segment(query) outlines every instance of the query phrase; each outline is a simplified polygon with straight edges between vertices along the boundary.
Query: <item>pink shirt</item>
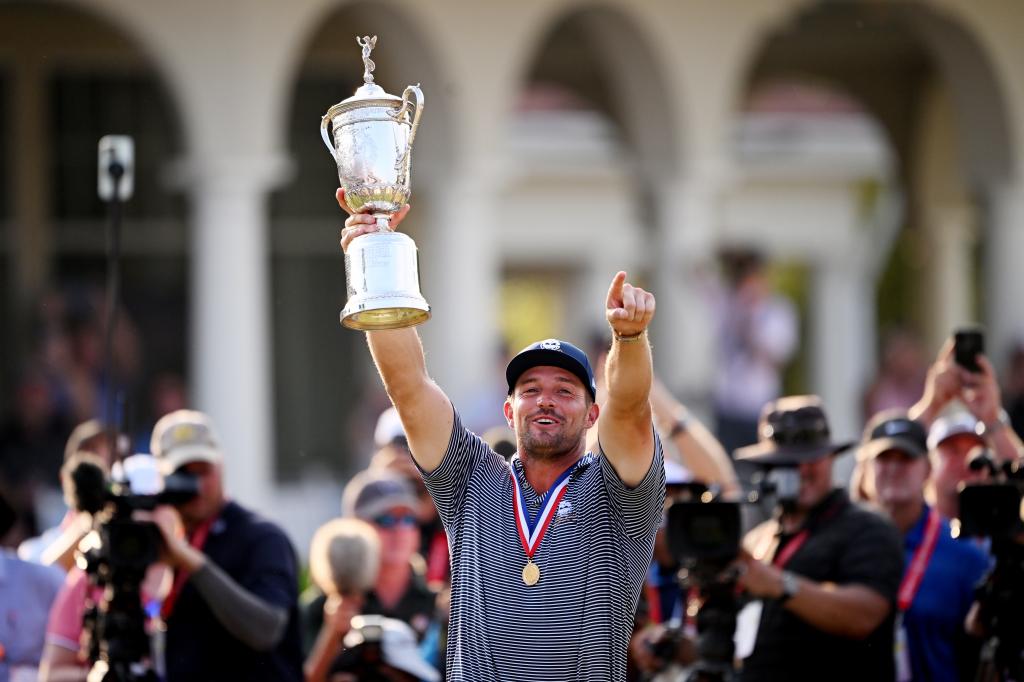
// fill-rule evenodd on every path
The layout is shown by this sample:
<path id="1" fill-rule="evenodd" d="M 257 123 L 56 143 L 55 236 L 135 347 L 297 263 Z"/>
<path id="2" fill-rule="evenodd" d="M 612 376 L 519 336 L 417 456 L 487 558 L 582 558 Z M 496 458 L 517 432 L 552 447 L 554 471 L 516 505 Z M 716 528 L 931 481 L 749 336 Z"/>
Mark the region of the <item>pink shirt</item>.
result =
<path id="1" fill-rule="evenodd" d="M 89 585 L 86 573 L 77 567 L 73 567 L 69 572 L 51 607 L 46 633 L 46 642 L 77 652 L 81 649 L 80 642 L 87 592 Z M 93 598 L 98 600 L 102 594 L 102 590 L 95 588 Z"/>

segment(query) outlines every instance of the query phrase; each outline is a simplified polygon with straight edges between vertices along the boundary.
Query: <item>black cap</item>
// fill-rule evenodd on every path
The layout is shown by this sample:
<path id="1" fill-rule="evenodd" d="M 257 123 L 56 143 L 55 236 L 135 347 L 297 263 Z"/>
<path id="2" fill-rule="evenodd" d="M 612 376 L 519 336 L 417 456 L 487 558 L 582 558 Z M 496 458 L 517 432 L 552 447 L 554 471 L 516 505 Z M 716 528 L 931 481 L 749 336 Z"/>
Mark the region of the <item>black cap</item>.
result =
<path id="1" fill-rule="evenodd" d="M 865 429 L 859 454 L 861 458 L 868 459 L 890 450 L 896 450 L 913 457 L 923 457 L 928 453 L 927 432 L 921 423 L 909 418 L 904 410 L 888 410 L 877 414 L 870 419 Z"/>
<path id="2" fill-rule="evenodd" d="M 592 369 L 586 354 L 573 344 L 555 339 L 548 339 L 531 344 L 521 351 L 507 364 L 506 375 L 509 396 L 513 392 L 516 382 L 523 373 L 536 366 L 553 366 L 567 370 L 578 377 L 590 394 L 592 399 L 596 400 L 596 383 Z"/>
<path id="3" fill-rule="evenodd" d="M 758 443 L 737 449 L 734 454 L 736 459 L 748 461 L 761 465 L 780 466 L 791 466 L 820 459 L 826 456 L 837 454 L 851 447 L 851 442 L 836 442 L 832 440 L 827 419 L 819 396 L 786 396 L 765 405 L 758 423 Z"/>

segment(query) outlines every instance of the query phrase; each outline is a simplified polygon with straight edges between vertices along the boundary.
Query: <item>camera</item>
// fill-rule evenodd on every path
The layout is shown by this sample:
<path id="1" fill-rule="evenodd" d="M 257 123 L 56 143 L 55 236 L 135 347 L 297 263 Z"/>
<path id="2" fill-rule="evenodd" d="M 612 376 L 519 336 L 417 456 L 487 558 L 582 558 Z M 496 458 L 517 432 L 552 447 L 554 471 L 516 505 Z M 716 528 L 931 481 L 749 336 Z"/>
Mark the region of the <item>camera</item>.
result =
<path id="1" fill-rule="evenodd" d="M 730 680 L 734 676 L 733 661 L 735 649 L 733 639 L 739 607 L 736 595 L 735 575 L 725 570 L 738 556 L 742 538 L 741 503 L 723 500 L 703 485 L 690 483 L 682 486 L 667 511 L 667 537 L 669 549 L 674 559 L 681 565 L 680 582 L 684 588 L 693 588 L 698 592 L 699 606 L 696 616 L 697 639 L 696 646 L 697 660 L 688 679 L 692 681 Z M 667 651 L 658 655 L 664 660 L 673 660 Z M 667 642 L 676 641 L 670 637 Z"/>
<path id="2" fill-rule="evenodd" d="M 976 472 L 985 470 L 989 472 L 990 480 L 982 483 L 968 483 L 959 492 L 959 518 L 953 523 L 954 535 L 960 538 L 984 538 L 990 545 L 994 561 L 990 570 L 975 589 L 978 622 L 988 638 L 982 650 L 977 679 L 1024 679 L 1024 660 L 1020 657 L 1024 647 L 1024 529 L 1021 506 L 1024 499 L 1024 469 L 1019 461 L 998 464 L 987 450 L 970 459 L 969 467 Z"/>
<path id="3" fill-rule="evenodd" d="M 180 504 L 194 498 L 198 491 L 197 481 L 184 474 L 176 474 L 163 479 L 150 455 L 133 455 L 116 464 L 109 481 L 101 466 L 89 457 L 77 457 L 70 462 L 69 478 L 74 489 L 71 496 L 78 510 L 91 513 L 94 521 L 93 529 L 80 544 L 78 564 L 87 573 L 91 587 L 102 589 L 102 597 L 87 605 L 83 623 L 89 659 L 94 665 L 88 679 L 115 682 L 126 680 L 158 680 L 157 676 L 149 666 L 151 643 L 146 628 L 147 617 L 142 601 L 141 584 L 149 566 L 158 559 L 162 538 L 153 522 L 136 520 L 135 511 L 150 511 L 163 504 Z"/>

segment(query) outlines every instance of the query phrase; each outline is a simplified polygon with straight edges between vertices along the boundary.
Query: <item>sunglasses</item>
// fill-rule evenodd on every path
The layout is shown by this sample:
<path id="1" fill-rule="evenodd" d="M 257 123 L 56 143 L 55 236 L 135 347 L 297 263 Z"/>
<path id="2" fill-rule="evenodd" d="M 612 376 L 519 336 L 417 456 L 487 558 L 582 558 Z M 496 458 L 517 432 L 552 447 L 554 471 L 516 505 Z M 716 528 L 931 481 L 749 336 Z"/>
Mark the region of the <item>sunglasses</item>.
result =
<path id="1" fill-rule="evenodd" d="M 409 513 L 401 515 L 387 514 L 378 516 L 373 519 L 373 523 L 383 529 L 390 529 L 401 525 L 413 527 L 418 525 L 418 520 L 414 514 Z"/>

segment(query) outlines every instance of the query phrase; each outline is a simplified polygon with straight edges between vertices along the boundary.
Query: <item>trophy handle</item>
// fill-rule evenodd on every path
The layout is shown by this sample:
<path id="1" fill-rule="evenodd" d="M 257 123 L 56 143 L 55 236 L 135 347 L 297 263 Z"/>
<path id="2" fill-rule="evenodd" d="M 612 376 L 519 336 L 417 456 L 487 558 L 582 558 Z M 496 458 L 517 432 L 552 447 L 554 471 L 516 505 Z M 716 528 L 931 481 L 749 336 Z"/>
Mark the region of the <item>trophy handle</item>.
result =
<path id="1" fill-rule="evenodd" d="M 401 174 L 401 181 L 403 185 L 409 171 L 411 150 L 418 128 L 424 105 L 424 96 L 418 84 L 407 86 L 403 93 L 401 106 L 393 115 L 394 120 L 401 120 L 411 108 L 415 106 L 411 118 L 411 127 L 404 153 L 397 162 L 395 167 Z M 410 95 L 415 95 L 415 104 L 410 100 Z"/>
<path id="2" fill-rule="evenodd" d="M 333 158 L 336 155 L 336 151 L 330 139 L 328 128 L 331 123 L 330 111 L 322 117 L 320 130 L 322 138 Z"/>

